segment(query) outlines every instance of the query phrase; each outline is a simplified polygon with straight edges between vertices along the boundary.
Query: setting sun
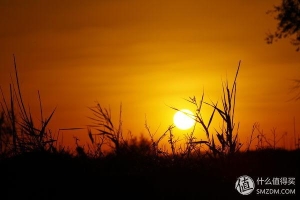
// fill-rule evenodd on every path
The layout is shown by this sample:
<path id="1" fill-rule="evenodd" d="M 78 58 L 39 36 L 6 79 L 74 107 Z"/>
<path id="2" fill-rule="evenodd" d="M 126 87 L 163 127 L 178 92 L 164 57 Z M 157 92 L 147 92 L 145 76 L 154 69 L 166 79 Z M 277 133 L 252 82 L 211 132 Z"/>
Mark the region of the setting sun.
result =
<path id="1" fill-rule="evenodd" d="M 183 109 L 181 110 L 176 112 L 174 116 L 174 123 L 176 127 L 182 130 L 185 130 L 191 128 L 195 123 L 194 116 L 193 112 L 187 109 Z"/>

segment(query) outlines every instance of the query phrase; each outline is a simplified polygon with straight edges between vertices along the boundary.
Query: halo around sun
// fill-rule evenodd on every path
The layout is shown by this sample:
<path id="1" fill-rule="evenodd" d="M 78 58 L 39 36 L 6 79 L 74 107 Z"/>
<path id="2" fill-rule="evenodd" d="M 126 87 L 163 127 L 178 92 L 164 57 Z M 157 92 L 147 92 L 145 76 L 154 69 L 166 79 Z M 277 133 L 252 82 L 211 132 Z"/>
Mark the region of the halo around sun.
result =
<path id="1" fill-rule="evenodd" d="M 187 109 L 183 109 L 178 111 L 174 114 L 173 120 L 176 127 L 182 130 L 185 130 L 191 128 L 195 123 L 195 118 L 193 112 Z"/>

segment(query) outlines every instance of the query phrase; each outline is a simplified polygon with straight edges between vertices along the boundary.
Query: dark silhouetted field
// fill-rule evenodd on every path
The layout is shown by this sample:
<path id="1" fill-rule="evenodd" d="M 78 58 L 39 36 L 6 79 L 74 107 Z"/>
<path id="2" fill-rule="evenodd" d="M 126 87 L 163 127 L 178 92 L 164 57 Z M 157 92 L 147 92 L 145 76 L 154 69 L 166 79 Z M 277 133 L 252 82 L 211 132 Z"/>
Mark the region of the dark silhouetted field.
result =
<path id="1" fill-rule="evenodd" d="M 1 159 L 1 199 L 61 199 L 65 198 L 72 199 L 80 196 L 84 199 L 89 199 L 93 197 L 97 199 L 119 198 L 160 199 L 220 199 L 223 197 L 240 197 L 239 199 L 247 198 L 238 193 L 235 189 L 235 183 L 238 177 L 242 175 L 249 175 L 255 180 L 256 177 L 299 177 L 299 161 L 300 151 L 294 151 L 265 149 L 255 151 L 240 153 L 226 159 L 203 157 L 185 159 L 169 157 L 157 157 L 142 155 L 111 155 L 101 158 L 95 159 L 73 156 L 66 153 L 51 153 L 33 152 L 6 159 Z M 254 191 L 250 196 L 255 197 Z"/>

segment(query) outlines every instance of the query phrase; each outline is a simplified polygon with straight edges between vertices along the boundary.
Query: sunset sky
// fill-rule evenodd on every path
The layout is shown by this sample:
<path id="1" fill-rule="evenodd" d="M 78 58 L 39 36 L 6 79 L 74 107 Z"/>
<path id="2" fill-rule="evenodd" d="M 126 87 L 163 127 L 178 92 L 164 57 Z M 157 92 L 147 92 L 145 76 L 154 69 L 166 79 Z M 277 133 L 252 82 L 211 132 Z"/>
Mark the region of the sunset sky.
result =
<path id="1" fill-rule="evenodd" d="M 145 127 L 145 119 L 153 132 L 158 129 L 157 137 L 167 129 L 173 122 L 174 111 L 170 107 L 194 109 L 184 98 L 196 96 L 199 100 L 204 89 L 205 100 L 215 102 L 221 100 L 222 90 L 222 81 L 227 80 L 232 83 L 239 61 L 241 65 L 237 81 L 236 122 L 240 122 L 241 143 L 247 143 L 254 123 L 258 122 L 266 135 L 271 138 L 271 129 L 275 128 L 279 138 L 284 132 L 288 132 L 288 138 L 292 138 L 294 129 L 293 123 L 295 116 L 297 134 L 300 132 L 300 101 L 289 100 L 295 95 L 291 90 L 294 85 L 293 79 L 300 79 L 300 55 L 286 38 L 269 46 L 264 39 L 267 33 L 275 30 L 277 23 L 271 15 L 265 13 L 280 2 L 268 0 L 232 0 L 228 1 L 218 0 L 213 1 L 191 0 L 182 1 L 176 0 L 159 1 L 125 0 L 100 1 L 96 0 L 83 1 L 33 0 L 1 0 L 0 5 L 0 86 L 8 98 L 10 75 L 13 71 L 13 53 L 16 57 L 21 86 L 26 104 L 30 106 L 35 118 L 39 118 L 38 90 L 40 91 L 45 114 L 50 114 L 53 109 L 57 108 L 49 126 L 55 133 L 60 128 L 85 127 L 93 122 L 87 117 L 93 114 L 88 108 L 96 105 L 96 100 L 105 108 L 111 108 L 113 119 L 117 121 L 121 102 L 124 135 L 130 130 L 134 135 L 147 134 Z M 73 136 L 79 137 L 81 145 L 86 143 L 87 131 L 64 131 L 64 143 L 74 147 Z M 181 139 L 189 131 L 173 130 Z M 200 139 L 205 139 L 205 134 L 199 130 L 195 136 Z M 291 139 L 285 139 L 285 146 L 289 148 L 292 144 Z M 207 108 L 209 113 L 202 113 L 207 118 L 211 111 Z M 220 125 L 217 121 L 214 128 L 218 129 Z"/>

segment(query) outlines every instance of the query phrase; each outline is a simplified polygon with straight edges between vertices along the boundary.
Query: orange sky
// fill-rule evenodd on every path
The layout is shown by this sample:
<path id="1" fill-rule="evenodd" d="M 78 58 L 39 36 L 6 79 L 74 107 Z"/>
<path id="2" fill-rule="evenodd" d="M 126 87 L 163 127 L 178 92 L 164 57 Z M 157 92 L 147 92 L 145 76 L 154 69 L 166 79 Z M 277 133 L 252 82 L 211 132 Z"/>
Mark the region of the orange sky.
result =
<path id="1" fill-rule="evenodd" d="M 193 109 L 194 107 L 183 99 L 192 96 L 200 98 L 204 89 L 206 100 L 218 101 L 221 97 L 222 81 L 228 79 L 231 84 L 240 59 L 242 61 L 238 80 L 236 115 L 236 121 L 240 123 L 241 142 L 246 143 L 254 123 L 258 122 L 267 135 L 272 128 L 277 128 L 278 137 L 288 131 L 289 137 L 293 136 L 293 120 L 295 116 L 298 133 L 300 129 L 300 101 L 287 101 L 294 96 L 289 90 L 293 85 L 292 79 L 300 78 L 299 68 L 300 56 L 287 39 L 268 46 L 264 40 L 267 32 L 275 30 L 277 22 L 265 12 L 280 1 L 241 0 L 221 1 L 176 0 L 166 1 L 115 0 L 111 1 L 56 1 L 11 1 L 5 0 L 0 2 L 0 85 L 7 95 L 10 81 L 9 74 L 13 72 L 13 54 L 15 54 L 17 62 L 24 99 L 34 112 L 38 107 L 37 89 L 40 91 L 45 112 L 49 114 L 56 105 L 57 109 L 50 124 L 50 128 L 56 133 L 59 128 L 84 127 L 92 122 L 86 117 L 92 114 L 88 107 L 94 106 L 96 100 L 104 107 L 112 109 L 113 119 L 117 120 L 120 102 L 123 106 L 123 129 L 125 134 L 129 129 L 134 134 L 147 133 L 144 126 L 146 114 L 149 127 L 154 131 L 159 127 L 158 134 L 163 133 L 172 122 L 174 111 L 167 106 Z M 64 132 L 69 145 L 74 147 L 73 135 L 78 137 L 83 145 L 87 136 L 85 131 Z M 204 132 L 198 131 L 195 137 L 205 139 Z M 180 137 L 188 131 L 173 130 Z M 292 142 L 288 141 L 285 146 L 290 147 Z M 40 116 L 36 111 L 36 119 Z"/>

